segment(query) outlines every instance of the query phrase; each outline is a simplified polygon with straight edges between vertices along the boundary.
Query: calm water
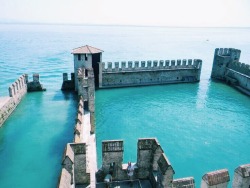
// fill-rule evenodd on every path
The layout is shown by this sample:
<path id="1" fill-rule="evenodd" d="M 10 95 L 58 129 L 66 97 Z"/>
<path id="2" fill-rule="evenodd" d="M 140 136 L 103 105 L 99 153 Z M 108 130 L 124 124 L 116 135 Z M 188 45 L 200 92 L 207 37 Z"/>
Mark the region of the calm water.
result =
<path id="1" fill-rule="evenodd" d="M 62 72 L 71 72 L 73 68 L 71 49 L 87 44 L 104 50 L 103 61 L 171 59 L 184 58 L 199 58 L 203 60 L 203 68 L 200 83 L 104 90 L 96 91 L 96 112 L 97 140 L 99 156 L 99 165 L 101 160 L 100 148 L 102 139 L 125 139 L 125 151 L 124 162 L 136 160 L 136 144 L 138 137 L 157 137 L 170 161 L 176 173 L 174 178 L 189 176 L 194 176 L 199 186 L 201 177 L 206 172 L 222 168 L 228 168 L 233 176 L 233 171 L 238 165 L 250 162 L 250 152 L 248 148 L 250 144 L 250 132 L 248 127 L 250 123 L 250 101 L 248 97 L 223 84 L 211 82 L 209 78 L 212 66 L 213 52 L 216 47 L 232 47 L 242 49 L 241 61 L 249 63 L 250 57 L 250 29 L 185 28 L 137 27 L 72 26 L 34 25 L 0 25 L 0 96 L 7 95 L 7 89 L 10 83 L 23 73 L 40 73 L 42 82 L 48 90 L 43 93 L 32 93 L 27 95 L 13 114 L 0 130 L 0 187 L 35 187 L 55 187 L 60 170 L 62 153 L 66 143 L 72 141 L 76 100 L 73 94 L 61 92 Z"/>

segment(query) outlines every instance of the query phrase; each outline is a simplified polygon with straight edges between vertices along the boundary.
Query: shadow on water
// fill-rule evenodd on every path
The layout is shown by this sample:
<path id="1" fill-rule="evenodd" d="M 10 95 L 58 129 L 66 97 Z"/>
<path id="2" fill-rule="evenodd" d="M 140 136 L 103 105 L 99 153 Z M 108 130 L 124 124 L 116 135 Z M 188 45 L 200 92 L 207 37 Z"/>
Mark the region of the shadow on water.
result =
<path id="1" fill-rule="evenodd" d="M 67 100 L 65 101 L 73 100 L 73 101 L 77 100 L 77 93 L 73 91 L 64 91 L 58 90 L 60 91 L 57 91 L 53 98 L 53 101 L 58 101 Z"/>
<path id="2" fill-rule="evenodd" d="M 44 182 L 40 182 L 36 187 L 56 187 L 61 168 L 61 160 L 66 143 L 72 142 L 75 121 L 77 101 L 77 96 L 74 92 L 50 91 L 43 93 L 35 93 L 27 94 L 14 112 L 0 130 L 0 153 L 1 169 L 5 170 L 0 172 L 0 187 L 16 187 L 20 185 L 23 187 L 33 187 L 35 182 L 37 184 L 42 175 Z"/>
<path id="3" fill-rule="evenodd" d="M 61 133 L 54 137 L 52 141 L 51 140 L 51 145 L 49 153 L 50 156 L 55 156 L 55 158 L 60 159 L 57 162 L 53 180 L 54 179 L 55 179 L 57 180 L 60 174 L 61 168 L 61 161 L 66 144 L 69 143 L 73 142 L 73 135 L 75 122 L 76 110 L 78 100 L 77 95 L 75 92 L 71 92 L 57 91 L 54 97 L 53 96 L 53 101 L 63 101 L 61 102 L 68 101 L 72 101 L 69 103 L 71 103 L 68 107 L 66 114 L 65 120 L 62 126 L 63 126 Z M 58 185 L 56 180 L 55 184 L 56 183 L 54 186 Z"/>

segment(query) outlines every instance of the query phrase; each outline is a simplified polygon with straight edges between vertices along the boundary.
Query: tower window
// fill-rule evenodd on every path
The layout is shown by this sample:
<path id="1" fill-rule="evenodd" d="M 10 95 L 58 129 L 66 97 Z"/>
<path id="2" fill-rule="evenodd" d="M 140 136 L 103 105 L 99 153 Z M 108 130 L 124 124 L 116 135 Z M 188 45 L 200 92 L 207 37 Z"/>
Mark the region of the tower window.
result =
<path id="1" fill-rule="evenodd" d="M 82 60 L 81 59 L 81 54 L 78 54 L 78 61 Z"/>
<path id="2" fill-rule="evenodd" d="M 89 60 L 88 59 L 87 54 L 85 54 L 85 61 Z"/>

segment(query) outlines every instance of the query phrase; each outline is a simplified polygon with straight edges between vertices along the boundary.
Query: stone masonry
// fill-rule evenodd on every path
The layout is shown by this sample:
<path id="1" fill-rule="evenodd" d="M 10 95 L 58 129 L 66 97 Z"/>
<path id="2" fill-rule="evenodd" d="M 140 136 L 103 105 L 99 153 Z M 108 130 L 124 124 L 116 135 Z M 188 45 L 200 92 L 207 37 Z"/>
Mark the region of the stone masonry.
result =
<path id="1" fill-rule="evenodd" d="M 106 69 L 105 67 L 105 63 L 99 63 L 99 67 L 100 71 L 99 76 L 99 88 L 122 87 L 134 86 L 149 85 L 153 85 L 175 83 L 197 82 L 200 80 L 200 76 L 202 64 L 202 61 L 197 59 L 193 60 L 191 59 L 187 60 L 171 60 L 162 61 L 164 60 L 156 61 L 158 60 L 152 61 L 144 61 L 138 62 L 140 61 L 131 62 L 133 61 L 125 62 L 115 62 L 113 68 L 113 63 L 109 62 Z"/>
<path id="2" fill-rule="evenodd" d="M 211 77 L 214 79 L 223 81 L 230 85 L 231 85 L 247 95 L 250 95 L 250 65 L 243 63 L 239 63 L 241 51 L 237 49 L 229 48 L 224 48 L 217 49 L 219 48 L 215 49 L 213 65 Z"/>
<path id="3" fill-rule="evenodd" d="M 119 182 L 128 180 L 127 169 L 127 163 L 124 164 L 123 158 L 124 152 L 123 140 L 108 140 L 102 142 L 102 165 L 97 171 L 96 156 L 95 125 L 94 119 L 95 107 L 95 88 L 121 87 L 147 85 L 189 82 L 196 82 L 200 80 L 202 60 L 153 61 L 129 62 L 114 62 L 114 68 L 112 63 L 108 63 L 107 68 L 105 68 L 105 63 L 100 63 L 103 51 L 93 47 L 87 46 L 83 46 L 73 50 L 75 72 L 69 81 L 66 74 L 63 75 L 64 85 L 64 89 L 73 89 L 78 92 L 79 100 L 74 133 L 74 141 L 66 146 L 62 162 L 62 169 L 58 184 L 59 188 L 89 187 L 94 188 L 98 185 L 105 184 L 106 178 L 111 176 L 113 181 Z M 159 188 L 195 188 L 195 181 L 193 177 L 174 179 L 174 169 L 156 138 L 144 138 L 138 139 L 137 148 L 137 160 L 133 163 L 134 171 L 133 179 L 138 181 L 143 179 L 149 181 L 152 187 Z M 244 91 L 248 92 L 249 88 L 249 66 L 244 64 L 239 63 L 240 51 L 233 49 L 216 49 L 214 59 L 212 74 L 212 78 L 222 80 L 234 85 Z M 206 173 L 202 178 L 201 188 L 226 188 L 230 180 L 229 174 L 227 169 L 224 169 Z M 233 187 L 250 188 L 250 168 L 249 163 L 236 168 L 234 176 Z"/>
<path id="4" fill-rule="evenodd" d="M 13 83 L 9 86 L 9 96 L 5 97 L 0 97 L 0 128 L 10 115 L 15 109 L 27 92 L 32 91 L 43 91 L 45 90 L 39 81 L 39 74 L 34 74 L 33 76 L 33 80 L 32 82 L 28 82 L 28 75 L 26 74 L 20 77 Z"/>

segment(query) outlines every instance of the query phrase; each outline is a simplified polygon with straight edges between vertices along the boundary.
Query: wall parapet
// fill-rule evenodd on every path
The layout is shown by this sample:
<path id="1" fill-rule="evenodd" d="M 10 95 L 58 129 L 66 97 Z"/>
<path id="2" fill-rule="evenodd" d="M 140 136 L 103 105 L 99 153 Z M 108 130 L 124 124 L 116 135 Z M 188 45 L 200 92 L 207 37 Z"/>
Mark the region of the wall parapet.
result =
<path id="1" fill-rule="evenodd" d="M 241 50 L 240 50 L 233 48 L 216 48 L 215 51 L 215 55 L 224 56 L 230 56 L 234 58 L 234 59 L 238 59 L 240 58 Z"/>
<path id="2" fill-rule="evenodd" d="M 84 106 L 84 102 L 82 97 L 80 97 L 78 104 L 78 106 L 75 124 L 74 135 L 74 143 L 80 143 L 83 137 L 82 128 L 84 121 L 84 109 L 83 111 Z"/>
<path id="3" fill-rule="evenodd" d="M 229 180 L 230 182 L 230 178 L 229 173 L 227 169 L 223 169 L 219 170 L 207 173 L 202 177 L 202 181 L 201 186 L 202 188 L 214 186 L 219 186 L 223 188 L 223 187 L 226 188 L 228 185 Z"/>
<path id="4" fill-rule="evenodd" d="M 8 87 L 9 95 L 8 97 L 1 97 L 0 100 L 1 100 L 0 107 L 0 128 L 3 124 L 15 109 L 27 92 L 27 84 L 26 75 L 22 75 L 14 82 Z"/>
<path id="5" fill-rule="evenodd" d="M 174 179 L 173 182 L 173 188 L 188 188 L 186 187 L 191 188 L 195 188 L 195 181 L 193 177 L 186 177 L 188 178 L 184 178 Z"/>
<path id="6" fill-rule="evenodd" d="M 250 65 L 243 63 L 239 62 L 240 58 L 241 51 L 237 49 L 231 48 L 216 48 L 214 54 L 213 66 L 211 76 L 212 78 L 223 81 L 230 85 L 231 85 L 242 92 L 248 95 L 250 95 Z"/>
<path id="7" fill-rule="evenodd" d="M 184 69 L 200 69 L 201 67 L 202 60 L 198 59 L 182 59 L 184 60 L 179 59 L 177 60 L 159 60 L 150 61 L 152 60 L 144 61 L 131 61 L 125 62 L 127 61 L 117 62 L 113 62 L 115 63 L 110 62 L 104 63 L 106 62 L 102 62 L 102 72 L 106 73 L 125 72 L 147 71 L 153 71 L 162 70 L 169 69 L 167 70 Z"/>
<path id="8" fill-rule="evenodd" d="M 73 73 L 71 73 L 71 78 L 69 81 L 68 77 L 68 73 L 63 73 L 63 82 L 61 88 L 61 90 L 67 90 L 72 91 L 70 90 L 75 90 L 75 74 Z"/>
<path id="9" fill-rule="evenodd" d="M 244 63 L 238 62 L 232 62 L 228 64 L 227 68 L 231 69 L 235 71 L 250 77 L 250 65 Z"/>
<path id="10" fill-rule="evenodd" d="M 17 100 L 21 100 L 20 99 L 23 95 L 27 93 L 27 82 L 28 84 L 27 78 L 27 74 L 25 75 L 23 75 L 19 77 L 16 81 L 9 86 L 9 96 L 14 98 L 17 103 Z"/>

